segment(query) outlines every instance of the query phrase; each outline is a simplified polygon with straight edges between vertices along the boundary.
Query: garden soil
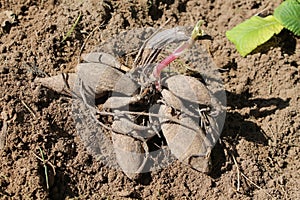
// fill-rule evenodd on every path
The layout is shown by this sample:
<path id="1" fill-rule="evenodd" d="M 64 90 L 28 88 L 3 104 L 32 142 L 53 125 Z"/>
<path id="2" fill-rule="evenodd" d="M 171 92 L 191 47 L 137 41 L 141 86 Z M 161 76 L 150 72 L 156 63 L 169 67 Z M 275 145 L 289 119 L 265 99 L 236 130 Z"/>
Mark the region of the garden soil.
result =
<path id="1" fill-rule="evenodd" d="M 245 58 L 240 56 L 233 45 L 225 36 L 225 32 L 245 20 L 256 14 L 264 16 L 271 14 L 282 1 L 250 0 L 246 1 L 200 0 L 127 1 L 69 0 L 41 0 L 37 1 L 13 0 L 0 0 L 0 33 L 0 151 L 0 199 L 232 199 L 300 199 L 300 161 L 299 157 L 300 135 L 300 39 L 285 29 Z M 227 98 L 227 112 L 225 124 L 221 136 L 212 153 L 212 172 L 208 174 L 200 173 L 177 161 L 163 169 L 155 171 L 138 181 L 132 181 L 122 172 L 107 166 L 90 155 L 76 131 L 72 113 L 72 102 L 70 97 L 57 93 L 34 83 L 35 78 L 55 75 L 65 72 L 74 72 L 81 53 L 88 53 L 117 33 L 135 28 L 150 27 L 159 28 L 169 19 L 171 19 L 166 28 L 188 25 L 193 26 L 200 18 L 205 21 L 203 28 L 212 40 L 202 41 L 222 76 Z M 79 22 L 72 28 L 78 16 Z"/>

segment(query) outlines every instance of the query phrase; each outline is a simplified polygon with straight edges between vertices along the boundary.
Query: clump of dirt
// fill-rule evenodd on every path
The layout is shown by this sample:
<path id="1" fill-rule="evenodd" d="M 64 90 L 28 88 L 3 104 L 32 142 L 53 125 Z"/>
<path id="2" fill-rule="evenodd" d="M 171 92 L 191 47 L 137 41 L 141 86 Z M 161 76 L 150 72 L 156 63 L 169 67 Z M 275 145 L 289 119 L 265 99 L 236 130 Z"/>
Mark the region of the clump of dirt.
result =
<path id="1" fill-rule="evenodd" d="M 0 77 L 0 113 L 0 160 L 0 196 L 4 199 L 16 198 L 45 199 L 68 199 L 72 198 L 89 199 L 122 199 L 126 198 L 151 199 L 156 198 L 207 199 L 272 199 L 299 199 L 299 142 L 300 115 L 298 110 L 300 101 L 299 50 L 300 40 L 285 29 L 260 50 L 244 58 L 239 55 L 232 44 L 225 38 L 225 31 L 253 15 L 266 10 L 271 13 L 280 1 L 211 1 L 200 2 L 195 0 L 187 1 L 92 1 L 33 1 L 1 2 L 0 10 L 1 28 L 0 50 L 1 54 Z M 151 172 L 151 176 L 142 177 L 141 182 L 132 181 L 122 171 L 108 167 L 89 154 L 77 132 L 72 114 L 72 99 L 51 90 L 34 84 L 34 79 L 74 72 L 81 53 L 92 52 L 100 43 L 108 40 L 113 35 L 129 29 L 151 27 L 157 28 L 164 24 L 168 19 L 172 19 L 166 28 L 184 25 L 192 26 L 200 19 L 204 20 L 205 31 L 212 37 L 212 41 L 203 41 L 202 45 L 206 47 L 222 76 L 227 97 L 227 114 L 220 142 L 216 144 L 212 153 L 212 172 L 207 176 L 176 161 L 165 168 Z M 80 14 L 81 19 L 70 36 L 62 41 Z M 39 150 L 43 152 L 44 160 Z"/>

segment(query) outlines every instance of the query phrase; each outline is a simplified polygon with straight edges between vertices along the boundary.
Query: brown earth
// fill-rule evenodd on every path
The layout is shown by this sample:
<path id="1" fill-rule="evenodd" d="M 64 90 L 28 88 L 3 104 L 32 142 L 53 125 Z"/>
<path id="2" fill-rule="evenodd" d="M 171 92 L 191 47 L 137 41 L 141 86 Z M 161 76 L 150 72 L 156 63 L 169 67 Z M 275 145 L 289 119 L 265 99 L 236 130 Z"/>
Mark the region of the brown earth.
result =
<path id="1" fill-rule="evenodd" d="M 0 160 L 0 199 L 174 199 L 300 199 L 300 162 L 299 158 L 300 100 L 300 53 L 299 49 L 300 39 L 289 32 L 284 30 L 252 54 L 244 58 L 239 55 L 232 44 L 225 38 L 225 31 L 257 13 L 272 13 L 274 8 L 282 1 L 255 1 L 223 1 L 219 0 L 203 1 L 192 0 L 136 1 L 99 1 L 95 0 L 79 1 L 62 0 L 16 1 L 1 0 L 0 5 L 1 32 L 0 47 L 1 56 L 0 75 L 0 112 Z M 74 71 L 82 47 L 85 43 L 83 53 L 89 52 L 101 42 L 122 31 L 142 27 L 159 27 L 170 18 L 174 19 L 167 26 L 189 25 L 193 26 L 199 19 L 203 19 L 205 31 L 214 39 L 206 44 L 216 65 L 220 69 L 227 94 L 227 116 L 224 129 L 221 136 L 221 143 L 217 144 L 212 154 L 213 170 L 211 174 L 206 175 L 193 170 L 179 162 L 175 162 L 166 168 L 151 173 L 151 180 L 145 180 L 140 183 L 129 180 L 122 172 L 105 166 L 90 155 L 77 134 L 71 114 L 71 100 L 67 97 L 33 84 L 34 78 Z M 39 148 L 44 153 L 49 181 L 49 189 L 47 189 L 44 168 Z M 81 19 L 69 38 L 63 39 L 81 13 Z"/>

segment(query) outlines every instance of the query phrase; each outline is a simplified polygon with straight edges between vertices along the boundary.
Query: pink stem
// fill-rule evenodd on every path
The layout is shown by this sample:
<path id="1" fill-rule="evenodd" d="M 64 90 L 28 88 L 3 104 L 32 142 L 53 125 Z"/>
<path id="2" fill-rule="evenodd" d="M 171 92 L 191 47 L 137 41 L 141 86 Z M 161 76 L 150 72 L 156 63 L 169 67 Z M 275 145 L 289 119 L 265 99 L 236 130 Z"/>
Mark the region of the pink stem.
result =
<path id="1" fill-rule="evenodd" d="M 161 71 L 168 65 L 178 57 L 173 53 L 170 55 L 162 61 L 157 65 L 154 71 L 154 76 L 155 78 L 159 78 L 160 76 Z"/>
<path id="2" fill-rule="evenodd" d="M 175 50 L 166 58 L 157 65 L 154 70 L 153 74 L 155 78 L 159 79 L 160 77 L 161 71 L 166 67 L 173 61 L 179 57 L 184 51 L 186 49 L 193 45 L 194 42 L 195 41 L 190 39 L 186 42 L 185 42 L 181 45 Z"/>
<path id="3" fill-rule="evenodd" d="M 166 58 L 158 64 L 155 68 L 153 72 L 154 77 L 157 79 L 155 83 L 157 91 L 161 89 L 160 82 L 160 75 L 162 70 L 166 67 L 173 61 L 179 57 L 184 51 L 186 49 L 190 47 L 194 44 L 195 41 L 191 38 L 190 39 L 182 44 L 175 50 Z"/>

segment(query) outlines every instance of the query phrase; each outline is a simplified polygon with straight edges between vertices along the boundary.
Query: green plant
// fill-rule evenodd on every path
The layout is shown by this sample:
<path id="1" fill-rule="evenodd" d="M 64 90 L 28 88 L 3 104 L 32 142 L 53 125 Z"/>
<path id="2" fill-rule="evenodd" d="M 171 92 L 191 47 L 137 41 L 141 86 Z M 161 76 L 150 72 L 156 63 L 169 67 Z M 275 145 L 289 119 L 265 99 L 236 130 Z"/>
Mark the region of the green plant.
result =
<path id="1" fill-rule="evenodd" d="M 73 24 L 71 28 L 63 38 L 62 41 L 63 43 L 69 36 L 70 38 L 70 36 L 74 31 L 80 20 L 82 16 L 81 11 Z"/>
<path id="2" fill-rule="evenodd" d="M 41 153 L 41 158 L 43 163 L 45 176 L 46 186 L 48 190 L 49 188 L 49 183 L 48 172 L 46 162 L 44 156 L 43 150 L 39 147 L 40 155 Z"/>
<path id="3" fill-rule="evenodd" d="M 247 20 L 239 24 L 230 30 L 226 32 L 226 35 L 229 40 L 234 43 L 239 53 L 243 56 L 245 56 L 251 52 L 260 45 L 264 43 L 270 39 L 274 34 L 280 33 L 283 28 L 285 28 L 293 32 L 295 35 L 300 36 L 300 0 L 286 0 L 279 5 L 275 10 L 273 15 L 270 15 L 266 17 L 254 16 Z"/>

